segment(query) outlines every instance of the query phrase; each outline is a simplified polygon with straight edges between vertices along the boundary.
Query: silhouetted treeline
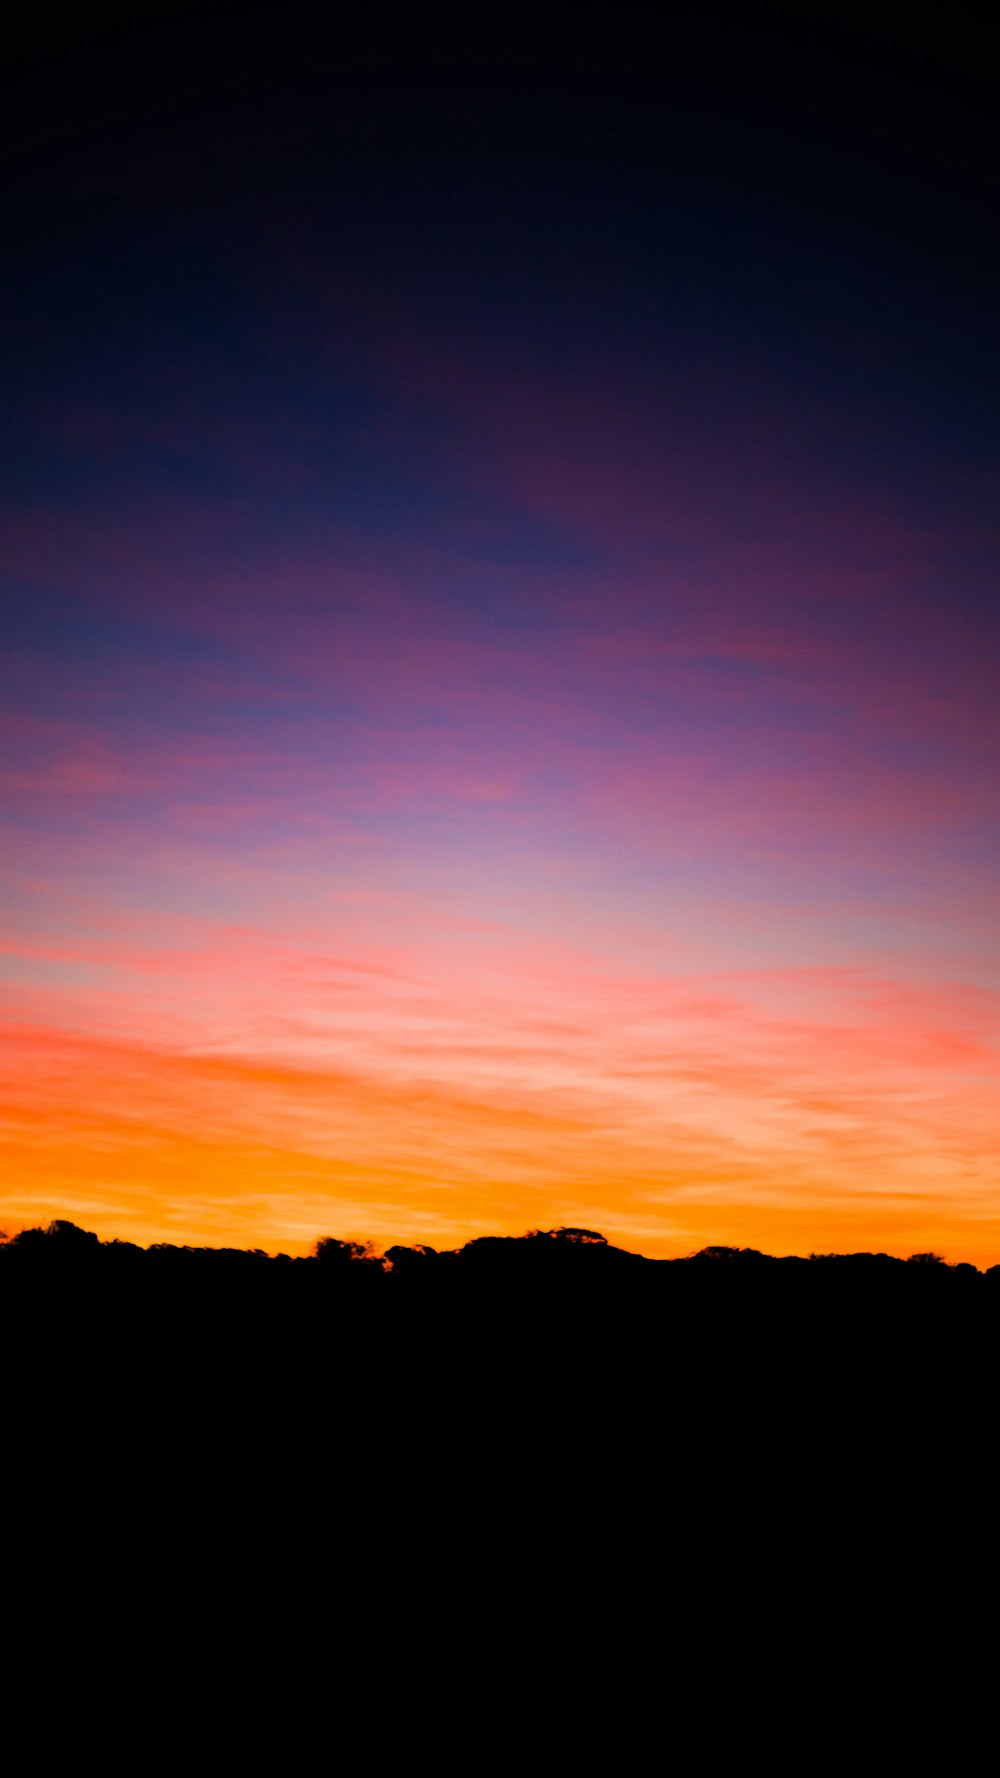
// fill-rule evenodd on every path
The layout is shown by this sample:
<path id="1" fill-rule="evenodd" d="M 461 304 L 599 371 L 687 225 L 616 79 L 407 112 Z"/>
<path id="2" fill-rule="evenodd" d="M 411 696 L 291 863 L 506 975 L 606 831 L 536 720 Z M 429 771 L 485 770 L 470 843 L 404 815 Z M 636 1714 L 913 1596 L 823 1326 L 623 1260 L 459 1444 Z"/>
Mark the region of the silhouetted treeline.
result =
<path id="1" fill-rule="evenodd" d="M 403 1293 L 432 1295 L 457 1284 L 518 1289 L 544 1299 L 546 1291 L 579 1286 L 596 1295 L 626 1291 L 632 1299 L 652 1300 L 674 1292 L 752 1290 L 763 1298 L 793 1284 L 798 1290 L 824 1292 L 831 1288 L 955 1297 L 961 1292 L 1000 1297 L 1000 1263 L 981 1272 L 969 1263 L 948 1264 L 936 1253 L 917 1253 L 904 1260 L 882 1252 L 828 1253 L 775 1257 L 751 1248 L 711 1246 L 680 1259 L 653 1259 L 613 1246 L 597 1231 L 571 1227 L 531 1231 L 520 1237 L 481 1237 L 453 1250 L 396 1244 L 379 1256 L 372 1244 L 323 1237 L 308 1256 L 268 1255 L 264 1250 L 155 1243 L 145 1248 L 124 1240 L 105 1241 L 65 1219 L 0 1240 L 0 1280 L 33 1279 L 108 1281 L 129 1279 L 222 1282 L 235 1278 L 281 1281 L 285 1288 L 373 1294 L 386 1300 Z"/>

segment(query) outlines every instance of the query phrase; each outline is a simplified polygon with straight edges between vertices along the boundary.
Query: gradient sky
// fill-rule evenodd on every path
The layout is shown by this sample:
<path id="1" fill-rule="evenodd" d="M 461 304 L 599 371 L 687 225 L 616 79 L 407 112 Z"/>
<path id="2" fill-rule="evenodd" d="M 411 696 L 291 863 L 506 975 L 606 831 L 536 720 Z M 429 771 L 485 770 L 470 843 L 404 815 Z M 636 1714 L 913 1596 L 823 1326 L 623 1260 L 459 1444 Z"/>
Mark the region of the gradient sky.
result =
<path id="1" fill-rule="evenodd" d="M 998 216 L 974 46 L 956 63 L 947 45 L 796 32 L 782 8 L 738 41 L 686 23 L 646 44 L 583 7 L 589 36 L 501 36 L 375 42 L 357 21 L 344 49 L 212 35 L 153 5 L 147 41 L 112 20 L 69 43 L 23 45 L 5 214 L 0 953 L 2 1223 L 9 1229 L 62 1214 L 109 1237 L 230 1242 L 303 1252 L 319 1234 L 452 1245 L 474 1235 L 580 1222 L 651 1254 L 728 1241 L 782 1251 L 871 1248 L 1000 1261 L 1000 527 L 997 516 Z"/>

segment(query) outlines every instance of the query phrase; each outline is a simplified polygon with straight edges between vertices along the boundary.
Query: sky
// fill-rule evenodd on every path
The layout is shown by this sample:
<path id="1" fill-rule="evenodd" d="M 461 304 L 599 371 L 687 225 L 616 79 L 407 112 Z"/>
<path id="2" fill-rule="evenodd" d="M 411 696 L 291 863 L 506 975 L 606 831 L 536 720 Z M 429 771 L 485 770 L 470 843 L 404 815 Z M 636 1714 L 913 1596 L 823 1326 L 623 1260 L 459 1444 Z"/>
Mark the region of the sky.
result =
<path id="1" fill-rule="evenodd" d="M 919 10 L 902 41 L 839 10 L 666 13 L 655 38 L 626 10 L 491 12 L 476 33 L 346 10 L 336 42 L 226 11 L 152 5 L 142 19 L 98 9 L 62 40 L 27 33 L 13 60 L 17 102 L 5 137 L 0 754 L 0 1227 L 67 1217 L 110 1238 L 228 1243 L 303 1253 L 319 1235 L 452 1246 L 475 1236 L 573 1223 L 661 1256 L 722 1242 L 785 1252 L 872 1249 L 1000 1262 L 1000 528 L 997 521 L 998 198 L 978 44 L 924 33 Z"/>

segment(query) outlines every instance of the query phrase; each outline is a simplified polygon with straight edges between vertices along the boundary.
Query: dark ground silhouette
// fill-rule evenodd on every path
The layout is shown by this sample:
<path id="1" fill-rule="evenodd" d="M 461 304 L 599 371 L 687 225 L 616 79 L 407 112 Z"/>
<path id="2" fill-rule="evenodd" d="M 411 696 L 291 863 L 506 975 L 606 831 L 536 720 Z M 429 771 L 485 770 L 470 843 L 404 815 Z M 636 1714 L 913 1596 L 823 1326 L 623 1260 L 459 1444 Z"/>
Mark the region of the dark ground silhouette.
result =
<path id="1" fill-rule="evenodd" d="M 349 1348 L 354 1369 L 369 1361 L 398 1377 L 423 1346 L 435 1346 L 435 1364 L 453 1370 L 490 1350 L 505 1363 L 520 1352 L 528 1376 L 538 1353 L 563 1354 L 570 1369 L 669 1367 L 674 1388 L 698 1371 L 734 1374 L 767 1351 L 768 1375 L 804 1365 L 810 1350 L 871 1365 L 876 1354 L 902 1367 L 926 1344 L 929 1365 L 950 1341 L 983 1351 L 1000 1319 L 1000 1265 L 983 1272 L 924 1252 L 903 1260 L 880 1252 L 775 1258 L 754 1250 L 712 1246 L 683 1259 L 655 1260 L 610 1245 L 600 1233 L 575 1227 L 532 1231 L 521 1237 L 484 1237 L 447 1252 L 425 1245 L 394 1245 L 381 1257 L 371 1245 L 323 1237 L 308 1257 L 270 1256 L 261 1250 L 105 1241 L 63 1219 L 0 1243 L 0 1310 L 10 1318 L 14 1339 L 30 1328 L 34 1343 L 50 1340 L 65 1355 L 103 1335 L 115 1345 L 118 1365 L 146 1341 L 179 1357 L 225 1346 L 231 1367 L 284 1350 L 291 1364 L 313 1363 Z"/>
<path id="2" fill-rule="evenodd" d="M 848 1548 L 867 1547 L 871 1577 L 891 1547 L 900 1562 L 918 1561 L 942 1514 L 954 1530 L 992 1466 L 1000 1270 L 947 1265 L 933 1256 L 830 1255 L 785 1259 L 720 1246 L 671 1262 L 626 1253 L 588 1230 L 561 1229 L 472 1241 L 453 1253 L 395 1245 L 382 1259 L 364 1244 L 322 1239 L 307 1259 L 240 1250 L 106 1242 L 63 1220 L 0 1245 L 0 1303 L 7 1469 L 25 1503 L 19 1521 L 83 1544 L 93 1523 L 145 1559 L 180 1527 L 239 1561 L 245 1584 L 266 1591 L 278 1550 L 307 1549 L 306 1573 L 323 1574 L 322 1596 L 336 1599 L 344 1562 L 361 1566 L 371 1598 L 433 1599 L 442 1565 L 455 1574 L 472 1550 L 530 1566 L 536 1590 L 560 1564 L 581 1588 L 606 1585 L 616 1548 L 657 1551 L 656 1610 L 672 1596 L 679 1559 L 707 1575 L 698 1610 L 731 1592 L 755 1564 L 761 1600 L 775 1549 L 829 1577 Z M 641 1589 L 642 1565 L 631 1564 L 629 1585 Z"/>

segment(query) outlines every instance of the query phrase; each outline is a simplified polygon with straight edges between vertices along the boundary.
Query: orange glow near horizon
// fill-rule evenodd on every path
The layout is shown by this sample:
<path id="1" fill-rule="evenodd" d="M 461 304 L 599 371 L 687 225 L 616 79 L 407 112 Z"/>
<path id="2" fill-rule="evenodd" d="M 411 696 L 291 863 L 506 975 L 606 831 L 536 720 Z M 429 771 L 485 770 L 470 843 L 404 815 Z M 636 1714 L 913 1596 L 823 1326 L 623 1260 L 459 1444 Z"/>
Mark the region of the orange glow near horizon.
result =
<path id="1" fill-rule="evenodd" d="M 652 980 L 600 972 L 594 959 L 552 946 L 546 972 L 535 955 L 465 958 L 461 974 L 416 958 L 389 965 L 383 952 L 326 961 L 234 932 L 218 935 L 212 974 L 218 1010 L 206 1005 L 204 950 L 143 957 L 129 944 L 117 949 L 118 990 L 102 1004 L 103 1031 L 93 1030 L 96 999 L 67 990 L 19 994 L 21 1017 L 4 1030 L 5 1229 L 67 1217 L 107 1239 L 249 1246 L 302 1254 L 322 1235 L 452 1247 L 478 1235 L 568 1224 L 596 1227 L 617 1245 L 672 1257 L 717 1242 L 779 1253 L 840 1250 L 935 1251 L 982 1266 L 1000 1261 L 1000 1210 L 992 1187 L 998 1071 L 987 1028 L 996 1011 L 988 997 L 948 988 L 915 990 L 862 971 L 778 971 Z M 163 1021 L 159 1043 L 137 1033 L 141 1022 Z M 227 996 L 217 993 L 224 954 Z"/>

